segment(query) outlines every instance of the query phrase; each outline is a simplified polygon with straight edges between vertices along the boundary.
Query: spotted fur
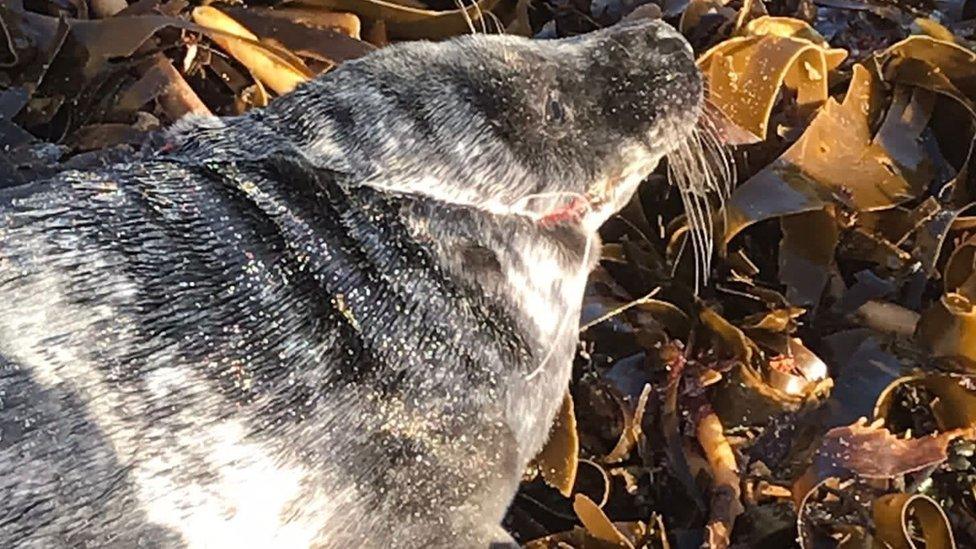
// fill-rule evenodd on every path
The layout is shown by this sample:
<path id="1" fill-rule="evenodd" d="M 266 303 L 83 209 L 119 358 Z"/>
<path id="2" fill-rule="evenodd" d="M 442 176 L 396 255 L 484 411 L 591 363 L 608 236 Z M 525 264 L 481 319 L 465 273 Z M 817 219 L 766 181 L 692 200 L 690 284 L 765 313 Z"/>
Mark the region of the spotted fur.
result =
<path id="1" fill-rule="evenodd" d="M 688 134 L 701 106 L 701 85 L 687 44 L 666 24 L 644 20 L 568 40 L 536 41 L 500 36 L 474 36 L 443 42 L 395 45 L 348 64 L 259 110 L 237 118 L 186 120 L 170 131 L 171 149 L 100 170 L 70 173 L 0 192 L 0 546 L 9 547 L 479 547 L 512 541 L 499 525 L 525 466 L 542 445 L 569 378 L 583 288 L 596 253 L 596 230 L 630 195 L 661 158 Z M 539 222 L 582 195 L 589 207 L 562 223 Z"/>

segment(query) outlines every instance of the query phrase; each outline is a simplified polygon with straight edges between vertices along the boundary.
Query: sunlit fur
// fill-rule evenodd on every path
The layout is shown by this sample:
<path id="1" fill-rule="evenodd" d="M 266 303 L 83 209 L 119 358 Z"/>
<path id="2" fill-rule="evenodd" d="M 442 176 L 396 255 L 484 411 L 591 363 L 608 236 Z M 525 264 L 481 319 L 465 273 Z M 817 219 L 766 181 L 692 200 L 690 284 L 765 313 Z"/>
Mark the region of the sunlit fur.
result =
<path id="1" fill-rule="evenodd" d="M 716 226 L 714 222 L 714 212 L 725 213 L 724 204 L 736 182 L 734 158 L 723 141 L 717 120 L 721 115 L 719 109 L 709 102 L 706 92 L 703 97 L 698 124 L 687 131 L 677 128 L 667 134 L 677 145 L 666 150 L 669 182 L 678 188 L 687 219 L 687 235 L 685 244 L 690 245 L 694 263 L 694 287 L 696 291 L 707 284 L 715 251 Z M 584 195 L 568 191 L 559 193 L 532 194 L 521 197 L 515 204 L 519 206 L 534 198 L 561 199 L 590 199 Z M 476 3 L 472 2 L 478 24 L 464 12 L 465 21 L 471 34 L 488 33 L 483 13 Z M 597 219 L 592 223 L 598 227 L 605 219 L 601 216 L 595 216 L 593 206 L 588 206 L 586 214 Z M 662 142 L 648 139 L 648 149 L 658 151 L 664 148 Z M 621 185 L 616 189 L 623 195 L 629 197 L 634 190 L 628 185 Z M 454 0 L 460 11 L 465 8 L 464 0 Z M 613 212 L 623 205 L 614 203 Z M 656 158 L 647 164 L 656 165 Z M 496 24 L 497 32 L 504 31 Z M 709 89 L 705 81 L 704 90 Z"/>
<path id="2" fill-rule="evenodd" d="M 437 43 L 415 42 L 391 46 L 357 59 L 242 117 L 189 119 L 169 132 L 170 148 L 99 169 L 71 172 L 0 193 L 0 539 L 0 546 L 315 547 L 486 547 L 492 540 L 515 545 L 499 525 L 527 464 L 542 446 L 569 382 L 585 283 L 599 255 L 597 229 L 630 200 L 641 181 L 670 153 L 690 198 L 715 185 L 698 153 L 708 142 L 692 137 L 702 109 L 702 83 L 687 42 L 664 23 L 644 20 L 565 40 L 537 41 L 508 36 L 474 36 Z M 549 225 L 545 221 L 574 197 L 584 199 L 579 217 Z M 691 220 L 704 227 L 700 202 Z"/>

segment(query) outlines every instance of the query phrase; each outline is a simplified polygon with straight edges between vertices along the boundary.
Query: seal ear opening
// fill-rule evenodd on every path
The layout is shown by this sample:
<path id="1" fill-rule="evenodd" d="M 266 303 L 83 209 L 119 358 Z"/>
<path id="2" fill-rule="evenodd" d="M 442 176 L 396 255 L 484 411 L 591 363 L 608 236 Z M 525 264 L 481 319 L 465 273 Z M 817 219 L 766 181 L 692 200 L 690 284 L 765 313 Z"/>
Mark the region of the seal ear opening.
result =
<path id="1" fill-rule="evenodd" d="M 545 119 L 547 124 L 561 125 L 567 120 L 567 113 L 565 108 L 559 100 L 557 92 L 550 92 L 549 96 L 547 100 Z"/>
<path id="2" fill-rule="evenodd" d="M 548 93 L 545 99 L 544 111 L 543 116 L 544 124 L 540 130 L 552 140 L 561 140 L 565 137 L 575 135 L 573 128 L 573 124 L 575 115 L 571 101 L 564 101 L 558 89 L 552 89 Z"/>

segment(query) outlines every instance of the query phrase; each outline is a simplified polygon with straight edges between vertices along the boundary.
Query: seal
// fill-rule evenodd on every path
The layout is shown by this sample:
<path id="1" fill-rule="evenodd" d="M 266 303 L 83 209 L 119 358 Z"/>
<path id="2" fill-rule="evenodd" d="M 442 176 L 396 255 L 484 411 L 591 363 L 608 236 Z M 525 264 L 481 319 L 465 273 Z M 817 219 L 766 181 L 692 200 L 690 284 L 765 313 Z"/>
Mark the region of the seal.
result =
<path id="1" fill-rule="evenodd" d="M 7 547 L 480 547 L 515 543 L 499 525 L 527 463 L 542 446 L 570 377 L 584 284 L 597 256 L 597 231 L 666 155 L 692 140 L 702 103 L 702 83 L 687 42 L 664 22 L 642 19 L 573 38 L 546 41 L 483 35 L 391 46 L 349 63 L 246 116 L 182 121 L 168 133 L 171 147 L 101 169 L 69 172 L 2 192 L 0 206 L 0 545 Z"/>

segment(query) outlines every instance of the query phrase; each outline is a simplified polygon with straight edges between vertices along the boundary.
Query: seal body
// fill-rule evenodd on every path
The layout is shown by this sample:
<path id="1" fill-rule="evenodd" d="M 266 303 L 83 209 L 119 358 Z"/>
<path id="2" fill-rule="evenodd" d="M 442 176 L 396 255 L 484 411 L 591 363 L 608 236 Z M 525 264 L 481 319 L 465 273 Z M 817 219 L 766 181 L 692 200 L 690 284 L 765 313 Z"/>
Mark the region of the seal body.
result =
<path id="1" fill-rule="evenodd" d="M 598 254 L 596 231 L 695 122 L 702 88 L 687 43 L 665 23 L 646 21 L 621 25 L 578 38 L 545 42 L 490 35 L 394 46 L 356 60 L 247 116 L 182 122 L 170 133 L 174 149 L 96 171 L 72 172 L 1 192 L 0 202 L 0 543 L 5 547 L 480 547 L 512 541 L 499 525 L 526 464 L 542 446 L 568 381 L 585 278 Z M 585 209 L 558 223 L 542 223 L 572 199 L 585 199 Z"/>

